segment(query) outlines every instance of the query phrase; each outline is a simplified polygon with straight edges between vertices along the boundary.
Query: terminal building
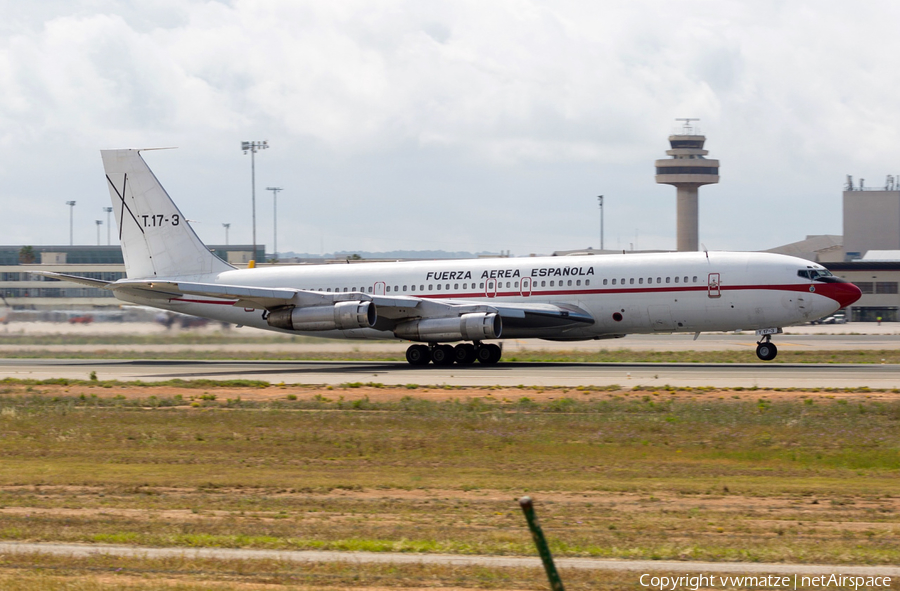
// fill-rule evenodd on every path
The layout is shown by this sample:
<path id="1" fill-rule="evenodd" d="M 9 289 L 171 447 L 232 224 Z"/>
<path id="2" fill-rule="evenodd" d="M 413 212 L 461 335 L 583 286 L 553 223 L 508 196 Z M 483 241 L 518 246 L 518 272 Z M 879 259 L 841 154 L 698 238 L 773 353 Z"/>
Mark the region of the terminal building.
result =
<path id="1" fill-rule="evenodd" d="M 39 275 L 37 271 L 51 271 L 110 281 L 115 281 L 126 276 L 121 248 L 117 245 L 103 246 L 0 246 L 0 294 L 13 309 L 79 309 L 117 306 L 121 303 L 107 290 L 80 286 Z M 217 256 L 236 266 L 244 266 L 252 259 L 253 245 L 218 245 L 209 247 Z M 257 245 L 258 260 L 264 260 L 265 245 Z"/>
<path id="2" fill-rule="evenodd" d="M 835 274 L 856 284 L 862 291 L 862 297 L 846 311 L 849 321 L 876 321 L 893 322 L 900 321 L 900 184 L 896 177 L 888 176 L 883 187 L 866 187 L 863 179 L 856 184 L 849 175 L 843 191 L 843 236 L 825 235 L 808 236 L 805 240 L 771 249 L 767 251 L 796 256 L 820 263 Z"/>

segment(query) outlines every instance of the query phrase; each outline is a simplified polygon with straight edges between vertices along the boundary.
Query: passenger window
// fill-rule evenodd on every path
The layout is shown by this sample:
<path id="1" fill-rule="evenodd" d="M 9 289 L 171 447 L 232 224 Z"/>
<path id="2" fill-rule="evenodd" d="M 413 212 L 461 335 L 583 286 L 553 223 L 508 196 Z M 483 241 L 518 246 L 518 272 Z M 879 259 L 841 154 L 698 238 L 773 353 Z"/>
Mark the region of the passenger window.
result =
<path id="1" fill-rule="evenodd" d="M 679 278 L 677 275 L 674 279 L 675 284 L 676 283 L 679 283 Z"/>
<path id="2" fill-rule="evenodd" d="M 411 291 L 415 291 L 415 287 L 413 284 L 411 287 Z"/>
<path id="3" fill-rule="evenodd" d="M 519 287 L 519 283 L 517 280 L 514 284 L 514 287 L 517 288 Z"/>
<path id="4" fill-rule="evenodd" d="M 684 284 L 685 283 L 688 283 L 688 278 L 686 275 L 683 279 Z"/>
<path id="5" fill-rule="evenodd" d="M 331 288 L 329 288 L 328 287 L 327 292 L 331 292 Z"/>
<path id="6" fill-rule="evenodd" d="M 590 285 L 590 280 L 585 280 L 585 285 L 587 285 L 585 286 Z"/>
<path id="7" fill-rule="evenodd" d="M 447 289 L 445 290 L 449 290 L 450 288 L 450 284 L 446 284 L 445 288 Z"/>
<path id="8" fill-rule="evenodd" d="M 643 284 L 644 281 L 643 278 L 639 278 L 638 282 L 640 283 L 638 284 Z"/>
<path id="9" fill-rule="evenodd" d="M 616 279 L 612 279 L 612 285 L 616 285 L 617 281 Z"/>
<path id="10" fill-rule="evenodd" d="M 630 278 L 629 280 L 629 284 L 633 285 L 634 283 L 634 278 Z"/>
<path id="11" fill-rule="evenodd" d="M 429 284 L 428 286 L 428 290 L 431 291 L 434 289 L 433 286 L 433 284 Z"/>
<path id="12" fill-rule="evenodd" d="M 424 291 L 425 290 L 425 286 L 424 285 L 420 285 L 420 291 Z"/>
<path id="13" fill-rule="evenodd" d="M 546 285 L 546 281 L 542 281 L 541 284 L 542 287 L 545 287 Z"/>
<path id="14" fill-rule="evenodd" d="M 464 290 L 467 289 L 467 284 L 465 283 L 464 282 L 463 287 Z"/>
<path id="15" fill-rule="evenodd" d="M 657 277 L 657 281 L 656 282 L 657 284 L 661 283 L 661 277 Z"/>
<path id="16" fill-rule="evenodd" d="M 480 285 L 479 289 L 483 289 L 484 287 L 484 283 L 482 282 L 478 285 Z"/>
<path id="17" fill-rule="evenodd" d="M 437 284 L 437 290 L 441 290 L 441 285 L 439 284 Z"/>
<path id="18" fill-rule="evenodd" d="M 607 281 L 608 281 L 607 279 L 603 279 L 603 285 L 607 285 Z"/>
<path id="19" fill-rule="evenodd" d="M 698 280 L 698 277 L 697 276 L 693 276 L 692 280 L 695 284 Z"/>
<path id="20" fill-rule="evenodd" d="M 399 290 L 398 286 L 394 286 L 394 291 L 396 292 L 400 291 Z"/>
<path id="21" fill-rule="evenodd" d="M 670 277 L 666 277 L 666 281 L 665 281 L 667 284 L 670 283 Z"/>
<path id="22" fill-rule="evenodd" d="M 454 290 L 458 290 L 459 288 L 459 284 L 454 284 Z"/>
<path id="23" fill-rule="evenodd" d="M 576 282 L 576 286 L 580 286 L 581 284 L 581 280 L 577 280 Z"/>
<path id="24" fill-rule="evenodd" d="M 391 290 L 391 287 L 390 286 L 386 286 L 386 291 L 388 294 Z"/>
<path id="25" fill-rule="evenodd" d="M 554 282 L 552 279 L 550 282 L 550 287 L 554 287 Z"/>
<path id="26" fill-rule="evenodd" d="M 624 285 L 626 281 L 625 278 L 622 278 L 621 280 L 621 284 Z"/>
<path id="27" fill-rule="evenodd" d="M 403 287 L 403 291 L 405 292 L 407 291 L 407 287 L 405 284 Z"/>
<path id="28" fill-rule="evenodd" d="M 373 292 L 373 287 L 369 286 L 371 287 L 368 287 L 368 292 L 371 293 Z"/>

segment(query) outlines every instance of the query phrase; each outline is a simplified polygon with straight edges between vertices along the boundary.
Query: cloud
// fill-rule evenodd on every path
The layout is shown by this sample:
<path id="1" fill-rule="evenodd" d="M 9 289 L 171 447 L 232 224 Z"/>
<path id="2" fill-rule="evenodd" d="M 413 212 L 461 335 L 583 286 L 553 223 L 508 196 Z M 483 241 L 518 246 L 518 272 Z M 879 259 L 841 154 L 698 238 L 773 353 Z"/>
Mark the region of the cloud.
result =
<path id="1" fill-rule="evenodd" d="M 428 203 L 408 208 L 423 193 L 455 207 L 441 215 L 465 230 L 462 247 L 477 250 L 531 242 L 544 250 L 594 240 L 595 192 L 610 193 L 610 219 L 660 239 L 643 247 L 674 245 L 672 188 L 653 185 L 652 160 L 663 156 L 674 117 L 701 117 L 711 155 L 722 160 L 722 184 L 701 191 L 701 232 L 730 248 L 764 248 L 810 233 L 839 231 L 840 210 L 821 208 L 822 195 L 836 196 L 845 173 L 876 177 L 889 173 L 900 140 L 893 94 L 898 74 L 892 62 L 898 43 L 891 28 L 899 9 L 887 2 L 852 5 L 837 2 L 643 1 L 630 3 L 511 0 L 489 2 L 397 1 L 163 1 L 141 6 L 112 0 L 84 0 L 77 2 L 8 3 L 0 33 L 0 145 L 12 156 L 0 164 L 0 180 L 17 195 L 42 198 L 32 182 L 51 159 L 64 178 L 44 181 L 54 192 L 97 189 L 80 153 L 113 146 L 182 145 L 178 160 L 192 171 L 204 170 L 205 184 L 187 178 L 191 172 L 173 172 L 173 184 L 192 193 L 211 189 L 219 201 L 195 217 L 213 218 L 222 205 L 240 207 L 237 141 L 270 138 L 282 153 L 265 157 L 284 179 L 308 188 L 313 181 L 326 206 L 380 203 L 361 223 L 346 221 L 332 228 L 324 210 L 318 226 L 347 240 L 339 249 L 404 215 L 406 231 L 379 240 L 384 248 L 428 247 L 435 234 L 415 217 Z M 471 216 L 488 202 L 502 207 L 502 227 Z M 755 230 L 733 232 L 736 218 L 741 226 L 768 228 L 765 239 Z M 788 216 L 773 222 L 770 213 L 789 202 Z"/>

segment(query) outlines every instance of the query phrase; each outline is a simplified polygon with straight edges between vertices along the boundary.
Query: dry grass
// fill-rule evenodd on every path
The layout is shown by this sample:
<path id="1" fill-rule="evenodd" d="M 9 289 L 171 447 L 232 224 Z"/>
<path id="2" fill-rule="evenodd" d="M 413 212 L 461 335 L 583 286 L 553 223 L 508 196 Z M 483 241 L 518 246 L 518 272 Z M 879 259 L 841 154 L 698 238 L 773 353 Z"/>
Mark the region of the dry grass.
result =
<path id="1" fill-rule="evenodd" d="M 225 560 L 181 558 L 155 559 L 96 556 L 88 558 L 74 558 L 34 554 L 0 556 L 0 587 L 5 591 L 104 591 L 121 589 L 139 591 L 258 591 L 274 589 L 305 591 L 316 589 L 389 589 L 393 591 L 451 591 L 464 589 L 541 590 L 546 588 L 546 577 L 540 569 L 524 568 L 494 568 L 429 565 L 391 565 L 346 563 L 294 563 L 271 560 Z M 633 585 L 635 573 L 570 571 L 565 573 L 567 588 L 571 590 L 614 589 Z"/>
<path id="2" fill-rule="evenodd" d="M 606 393 L 598 398 L 428 400 L 409 397 L 391 400 L 306 398 L 257 401 L 206 399 L 195 409 L 189 398 L 120 398 L 6 395 L 0 404 L 0 536 L 7 539 L 125 543 L 151 545 L 380 550 L 530 555 L 531 544 L 513 499 L 527 490 L 542 502 L 542 518 L 558 554 L 609 557 L 895 564 L 900 558 L 894 539 L 898 530 L 899 402 L 823 398 L 816 401 L 717 400 Z"/>

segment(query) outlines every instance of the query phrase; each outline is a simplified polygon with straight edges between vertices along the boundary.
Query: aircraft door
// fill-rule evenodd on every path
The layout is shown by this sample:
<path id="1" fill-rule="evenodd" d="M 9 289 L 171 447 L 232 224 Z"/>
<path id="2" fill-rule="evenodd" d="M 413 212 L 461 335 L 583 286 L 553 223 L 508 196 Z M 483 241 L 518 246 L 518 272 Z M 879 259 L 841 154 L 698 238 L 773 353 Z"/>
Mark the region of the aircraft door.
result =
<path id="1" fill-rule="evenodd" d="M 385 295 L 385 282 L 376 282 L 374 285 L 374 295 Z"/>
<path id="2" fill-rule="evenodd" d="M 520 292 L 522 296 L 527 297 L 531 296 L 532 285 L 532 281 L 531 277 L 523 277 L 521 281 L 521 290 Z"/>
<path id="3" fill-rule="evenodd" d="M 720 273 L 710 273 L 708 276 L 708 298 L 717 298 L 721 297 Z"/>
<path id="4" fill-rule="evenodd" d="M 486 297 L 492 298 L 496 296 L 497 290 L 497 279 L 487 279 L 485 285 L 485 293 Z"/>

